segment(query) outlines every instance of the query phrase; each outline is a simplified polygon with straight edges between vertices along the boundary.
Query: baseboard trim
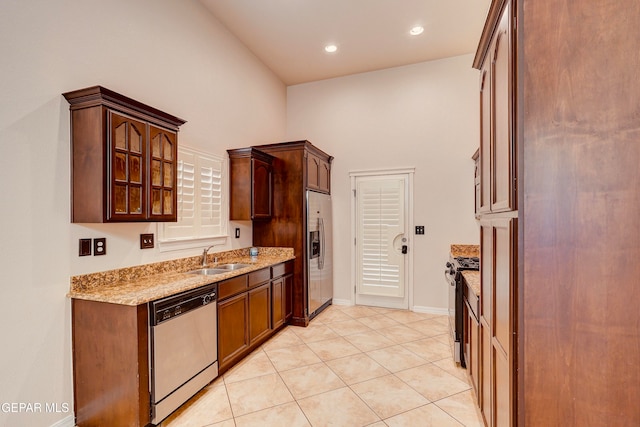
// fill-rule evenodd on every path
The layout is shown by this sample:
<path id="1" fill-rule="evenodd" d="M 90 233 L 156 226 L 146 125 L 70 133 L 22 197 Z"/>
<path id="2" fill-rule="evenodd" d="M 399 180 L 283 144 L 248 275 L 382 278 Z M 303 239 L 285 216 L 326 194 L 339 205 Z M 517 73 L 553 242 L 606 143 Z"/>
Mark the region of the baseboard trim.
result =
<path id="1" fill-rule="evenodd" d="M 345 306 L 349 306 L 353 305 L 351 302 L 351 300 L 345 299 L 339 299 L 333 298 L 332 303 L 335 305 Z"/>
<path id="2" fill-rule="evenodd" d="M 448 309 L 446 308 L 436 307 L 414 306 L 411 310 L 415 312 L 420 313 L 439 315 L 448 315 Z"/>

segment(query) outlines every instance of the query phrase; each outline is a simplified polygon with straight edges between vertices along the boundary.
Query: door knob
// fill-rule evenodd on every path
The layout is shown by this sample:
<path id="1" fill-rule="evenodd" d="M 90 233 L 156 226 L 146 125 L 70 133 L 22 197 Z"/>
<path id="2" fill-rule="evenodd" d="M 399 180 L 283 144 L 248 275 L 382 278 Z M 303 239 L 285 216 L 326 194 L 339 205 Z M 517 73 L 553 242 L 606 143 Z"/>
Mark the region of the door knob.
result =
<path id="1" fill-rule="evenodd" d="M 408 248 L 408 246 L 406 245 L 402 245 L 402 254 L 407 254 Z"/>

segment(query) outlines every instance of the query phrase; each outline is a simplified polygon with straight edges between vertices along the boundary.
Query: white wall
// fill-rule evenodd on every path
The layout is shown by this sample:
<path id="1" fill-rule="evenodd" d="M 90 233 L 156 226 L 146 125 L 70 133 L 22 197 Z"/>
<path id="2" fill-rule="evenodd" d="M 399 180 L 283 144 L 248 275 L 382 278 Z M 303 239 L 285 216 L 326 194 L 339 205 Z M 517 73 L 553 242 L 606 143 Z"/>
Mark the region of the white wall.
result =
<path id="1" fill-rule="evenodd" d="M 413 236 L 414 274 L 414 309 L 442 309 L 447 306 L 448 296 L 443 274 L 451 243 L 477 244 L 480 235 L 473 213 L 474 193 L 473 178 L 474 164 L 471 158 L 479 143 L 478 72 L 471 67 L 472 54 L 453 58 L 288 87 L 287 116 L 287 140 L 306 139 L 335 157 L 332 168 L 332 188 L 334 216 L 334 295 L 336 299 L 348 300 L 352 298 L 350 219 L 350 171 L 367 169 L 415 167 L 414 206 L 414 223 L 427 227 L 425 236 Z"/>
<path id="2" fill-rule="evenodd" d="M 156 232 L 156 225 L 118 224 L 94 225 L 69 223 L 69 112 L 67 103 L 60 93 L 98 84 L 187 120 L 179 134 L 180 143 L 226 156 L 226 149 L 282 140 L 285 131 L 286 87 L 195 0 L 3 0 L 0 4 L 0 199 L 3 203 L 0 212 L 0 320 L 3 350 L 0 354 L 0 403 L 41 403 L 41 413 L 6 413 L 7 406 L 0 406 L 0 426 L 45 426 L 69 421 L 70 412 L 46 413 L 45 403 L 73 405 L 69 299 L 69 276 L 199 254 L 199 250 L 163 254 L 156 249 L 140 251 L 138 241 L 140 232 Z M 78 258 L 77 251 L 78 237 L 107 237 L 107 256 Z M 251 244 L 251 227 L 241 223 L 243 237 L 226 245 L 237 247 Z"/>

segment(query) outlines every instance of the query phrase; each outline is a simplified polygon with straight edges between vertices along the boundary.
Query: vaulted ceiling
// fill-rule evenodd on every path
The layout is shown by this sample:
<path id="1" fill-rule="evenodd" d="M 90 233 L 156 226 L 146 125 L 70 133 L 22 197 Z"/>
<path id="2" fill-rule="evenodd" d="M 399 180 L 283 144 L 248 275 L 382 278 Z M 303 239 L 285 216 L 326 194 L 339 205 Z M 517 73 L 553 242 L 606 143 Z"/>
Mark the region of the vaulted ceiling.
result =
<path id="1" fill-rule="evenodd" d="M 491 0 L 223 0 L 200 0 L 210 11 L 264 63 L 288 85 L 296 84 L 461 55 L 475 52 Z M 424 26 L 424 32 L 416 36 L 410 35 L 409 30 L 416 26 Z M 323 49 L 328 43 L 337 46 L 337 52 L 328 53 Z"/>

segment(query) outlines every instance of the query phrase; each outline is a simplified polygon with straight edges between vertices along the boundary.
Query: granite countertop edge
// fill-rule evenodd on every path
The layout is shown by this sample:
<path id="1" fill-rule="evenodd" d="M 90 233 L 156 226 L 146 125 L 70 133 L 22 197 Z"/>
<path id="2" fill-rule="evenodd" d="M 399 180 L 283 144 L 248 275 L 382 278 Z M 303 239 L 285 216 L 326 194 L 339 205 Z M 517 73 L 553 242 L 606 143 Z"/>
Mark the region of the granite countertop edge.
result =
<path id="1" fill-rule="evenodd" d="M 257 257 L 250 257 L 247 249 L 246 254 L 242 251 L 233 251 L 229 254 L 224 254 L 218 264 L 236 263 L 251 264 L 247 267 L 211 276 L 196 274 L 187 273 L 200 267 L 192 261 L 197 261 L 200 257 L 179 260 L 177 264 L 171 261 L 167 262 L 72 277 L 68 298 L 75 299 L 135 306 L 197 288 L 209 284 L 218 282 L 295 259 L 292 248 L 274 248 L 260 253 Z M 145 268 L 152 273 L 131 274 L 131 270 Z M 176 271 L 167 271 L 165 269 L 175 267 Z M 126 277 L 129 273 L 134 277 Z M 209 268 L 215 268 L 212 264 Z"/>
<path id="2" fill-rule="evenodd" d="M 470 289 L 474 292 L 477 297 L 479 297 L 481 292 L 480 285 L 480 271 L 466 270 L 461 272 L 462 275 Z"/>

